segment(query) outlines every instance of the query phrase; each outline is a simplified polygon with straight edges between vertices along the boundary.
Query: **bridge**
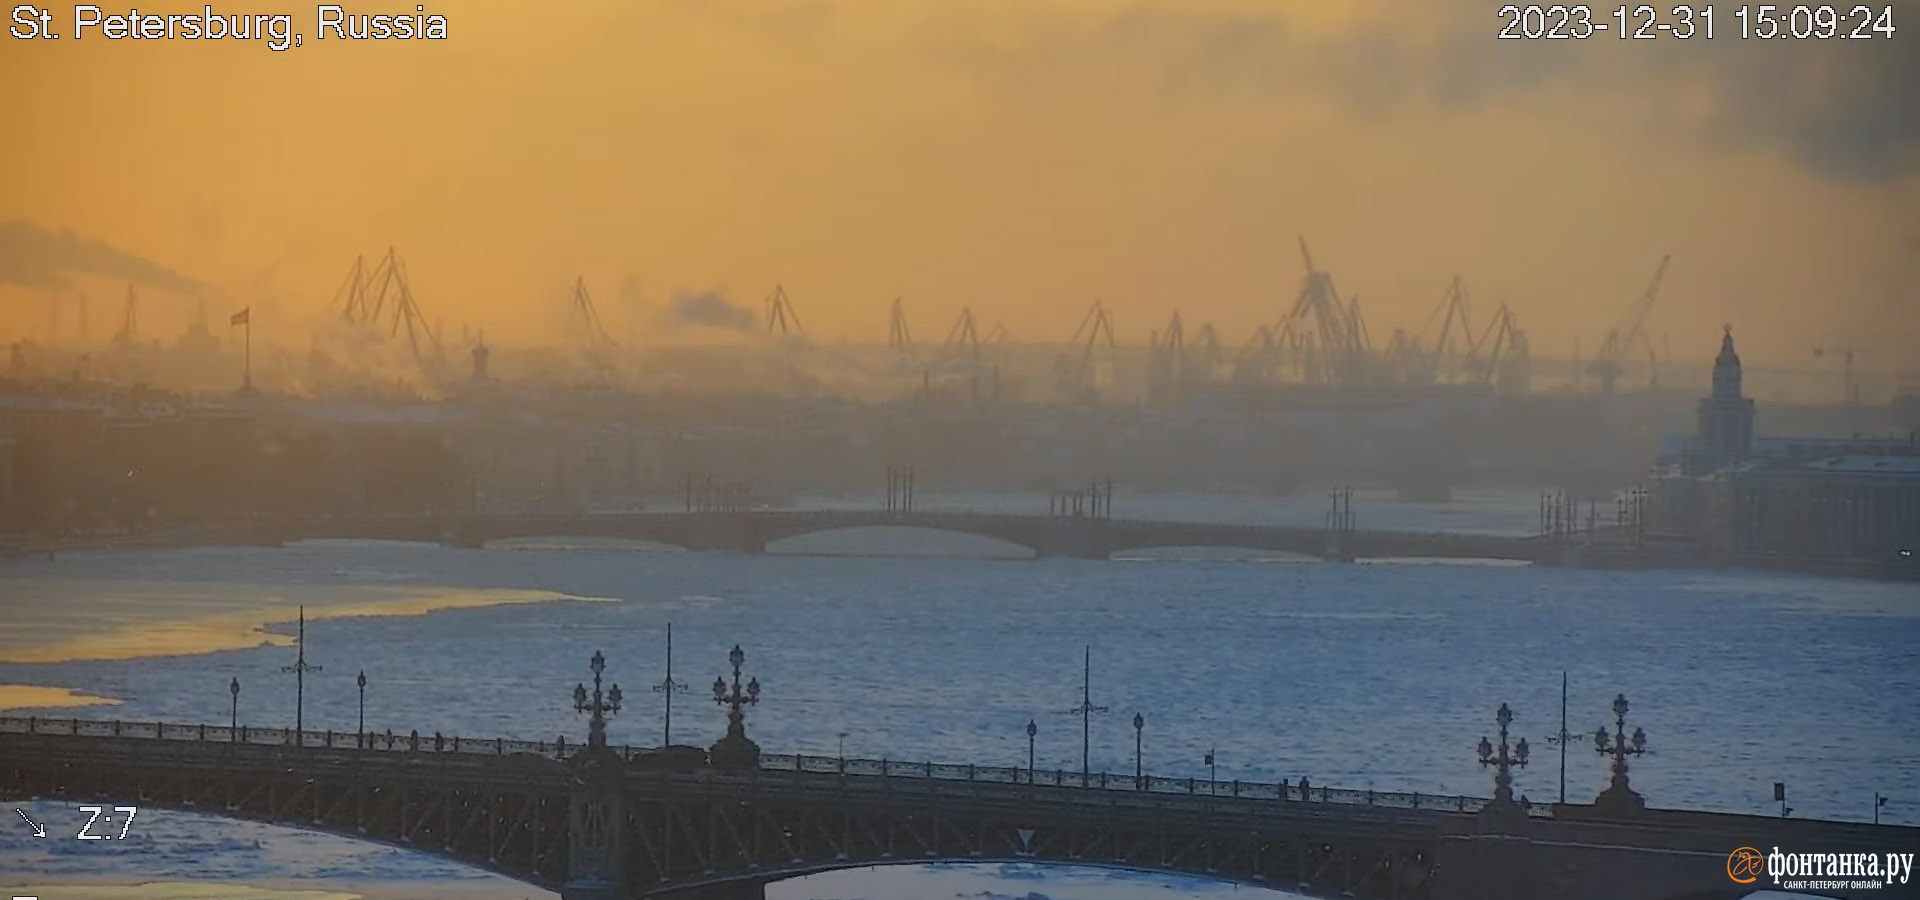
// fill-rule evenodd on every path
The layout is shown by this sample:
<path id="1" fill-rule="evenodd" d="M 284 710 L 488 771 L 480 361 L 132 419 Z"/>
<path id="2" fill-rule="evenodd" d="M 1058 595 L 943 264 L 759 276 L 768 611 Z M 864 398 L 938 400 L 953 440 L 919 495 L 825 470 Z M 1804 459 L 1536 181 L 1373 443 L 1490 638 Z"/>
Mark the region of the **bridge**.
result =
<path id="1" fill-rule="evenodd" d="M 903 527 L 962 533 L 995 539 L 1028 549 L 1038 557 L 1108 558 L 1117 553 L 1154 548 L 1211 547 L 1275 551 L 1325 558 L 1467 558 L 1534 560 L 1560 548 L 1542 538 L 1434 532 L 1341 530 L 1279 525 L 1247 525 L 1089 517 L 938 511 L 808 510 L 804 511 L 675 512 L 616 514 L 567 514 L 327 517 L 255 523 L 251 539 L 270 542 L 318 538 L 375 539 L 426 541 L 478 547 L 490 541 L 521 537 L 558 536 L 625 539 L 652 542 L 693 550 L 761 553 L 775 541 L 821 532 L 865 527 Z"/>
<path id="2" fill-rule="evenodd" d="M 841 868 L 951 861 L 1057 863 L 1180 873 L 1331 898 L 1462 900 L 1730 900 L 1770 884 L 1764 871 L 1745 885 L 1728 875 L 1735 848 L 1821 853 L 1912 851 L 1920 842 L 1920 828 L 1645 809 L 1624 813 L 1579 804 L 1522 809 L 1508 800 L 1058 771 L 1002 766 L 766 754 L 724 762 L 733 731 L 712 749 L 611 747 L 597 726 L 586 743 L 382 735 L 73 719 L 0 718 L 0 797 L 176 809 L 339 834 L 435 854 L 558 892 L 567 900 L 760 900 L 769 882 Z M 1920 896 L 1920 879 L 1880 887 L 1818 892 L 1835 898 Z"/>

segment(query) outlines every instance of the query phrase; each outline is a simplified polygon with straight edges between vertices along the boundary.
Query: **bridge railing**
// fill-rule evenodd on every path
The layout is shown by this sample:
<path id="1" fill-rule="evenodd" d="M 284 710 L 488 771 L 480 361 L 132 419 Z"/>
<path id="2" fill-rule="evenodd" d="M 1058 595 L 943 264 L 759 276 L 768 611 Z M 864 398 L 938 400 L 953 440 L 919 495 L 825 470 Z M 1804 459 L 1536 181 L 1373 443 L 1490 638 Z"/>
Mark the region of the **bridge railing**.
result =
<path id="1" fill-rule="evenodd" d="M 192 742 L 237 743 L 265 746 L 293 746 L 296 742 L 294 729 L 266 727 L 168 723 L 149 721 L 32 717 L 0 717 L 0 733 L 156 739 Z M 497 738 L 479 739 L 454 735 L 381 732 L 306 731 L 301 745 L 307 748 L 431 753 L 436 752 L 481 755 L 530 754 L 564 760 L 578 751 L 579 746 L 560 737 L 551 743 Z M 620 748 L 622 755 L 630 758 L 643 750 Z"/>
<path id="2" fill-rule="evenodd" d="M 1394 792 L 1284 783 L 1147 776 L 1137 780 L 1130 775 L 1045 769 L 787 754 L 762 754 L 761 771 L 927 780 L 959 781 L 1158 794 L 1176 794 L 1475 813 L 1490 802 L 1487 798 L 1417 792 Z M 147 739 L 292 747 L 295 743 L 294 729 L 116 720 L 31 717 L 0 717 L 0 733 Z M 395 754 L 530 755 L 559 760 L 575 756 L 584 745 L 561 738 L 548 742 L 409 733 L 306 731 L 302 745 L 310 749 L 362 750 Z M 614 747 L 622 758 L 631 760 L 654 752 L 654 748 Z M 1528 811 L 1537 817 L 1551 816 L 1551 807 L 1540 803 Z"/>
<path id="3" fill-rule="evenodd" d="M 985 766 L 768 753 L 761 758 L 762 770 L 916 779 L 955 780 L 1162 794 L 1173 794 L 1360 805 L 1405 809 L 1426 809 L 1474 813 L 1492 801 L 1486 798 L 1418 792 L 1397 792 L 1339 788 L 1293 782 L 1276 783 L 1198 778 L 1177 778 L 1147 775 L 1137 780 L 1131 774 L 1083 773 L 1058 769 L 1027 770 L 1023 767 Z M 1550 816 L 1551 809 L 1543 804 L 1529 809 L 1534 816 Z"/>

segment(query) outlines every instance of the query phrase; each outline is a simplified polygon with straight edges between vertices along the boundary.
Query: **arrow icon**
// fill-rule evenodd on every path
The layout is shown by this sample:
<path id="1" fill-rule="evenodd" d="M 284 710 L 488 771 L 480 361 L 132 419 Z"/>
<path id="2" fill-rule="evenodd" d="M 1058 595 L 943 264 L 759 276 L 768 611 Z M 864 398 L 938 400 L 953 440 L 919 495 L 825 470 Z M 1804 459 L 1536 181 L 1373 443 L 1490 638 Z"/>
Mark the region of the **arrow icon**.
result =
<path id="1" fill-rule="evenodd" d="M 15 812 L 34 829 L 35 836 L 39 838 L 44 838 L 46 833 L 44 828 L 31 820 L 24 811 L 16 807 Z"/>

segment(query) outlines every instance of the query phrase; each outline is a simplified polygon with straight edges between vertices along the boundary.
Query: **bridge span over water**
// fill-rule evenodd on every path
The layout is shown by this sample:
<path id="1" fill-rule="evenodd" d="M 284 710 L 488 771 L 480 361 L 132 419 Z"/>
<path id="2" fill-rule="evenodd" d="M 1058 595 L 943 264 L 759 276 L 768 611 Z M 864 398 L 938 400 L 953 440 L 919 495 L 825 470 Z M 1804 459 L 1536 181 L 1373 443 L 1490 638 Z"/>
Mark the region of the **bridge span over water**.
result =
<path id="1" fill-rule="evenodd" d="M 1337 530 L 1309 527 L 943 511 L 809 510 L 783 511 L 343 517 L 319 517 L 259 524 L 255 536 L 280 541 L 307 538 L 364 538 L 431 541 L 471 547 L 502 539 L 543 536 L 610 538 L 652 542 L 689 549 L 760 553 L 777 540 L 852 528 L 899 527 L 954 532 L 995 539 L 1030 550 L 1038 557 L 1108 558 L 1117 553 L 1157 548 L 1208 547 L 1274 551 L 1324 558 L 1467 558 L 1533 560 L 1558 547 L 1542 538 L 1444 532 Z"/>
<path id="2" fill-rule="evenodd" d="M 1001 766 L 765 754 L 749 765 L 714 766 L 696 747 L 659 751 L 491 739 L 398 737 L 284 730 L 64 719 L 0 719 L 0 797 L 176 809 L 335 833 L 440 855 L 559 892 L 569 900 L 759 900 L 767 883 L 832 869 L 945 861 L 1008 861 L 1108 866 L 1194 875 L 1330 898 L 1465 900 L 1730 900 L 1767 885 L 1768 875 L 1744 886 L 1728 876 L 1728 856 L 1738 847 L 1824 853 L 1914 851 L 1920 829 L 1739 815 L 1653 810 L 1608 817 L 1592 806 L 1519 807 L 1473 798 L 1272 785 L 1060 772 Z M 1916 895 L 1916 882 L 1824 894 L 1882 900 Z"/>

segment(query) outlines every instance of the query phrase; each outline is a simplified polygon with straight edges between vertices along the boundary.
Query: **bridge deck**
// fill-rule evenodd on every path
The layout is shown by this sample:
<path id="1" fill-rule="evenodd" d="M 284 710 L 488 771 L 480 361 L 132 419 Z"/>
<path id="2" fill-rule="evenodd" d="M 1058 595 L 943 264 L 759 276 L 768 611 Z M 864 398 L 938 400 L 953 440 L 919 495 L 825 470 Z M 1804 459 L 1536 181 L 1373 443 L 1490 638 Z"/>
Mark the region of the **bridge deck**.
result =
<path id="1" fill-rule="evenodd" d="M 1488 804 L 1486 797 L 1347 789 L 1313 785 L 1303 796 L 1300 785 L 1148 776 L 1136 783 L 1133 776 L 1047 769 L 801 755 L 763 754 L 759 770 L 743 775 L 701 768 L 697 778 L 721 786 L 744 778 L 755 784 L 788 783 L 798 790 L 924 792 L 999 798 L 1075 798 L 1104 805 L 1132 805 L 1142 801 L 1169 808 L 1228 809 L 1238 802 L 1269 809 L 1275 801 L 1429 812 L 1472 813 Z M 302 746 L 295 747 L 292 729 L 243 727 L 236 733 L 226 726 L 72 718 L 0 717 L 0 745 L 79 753 L 92 757 L 133 758 L 212 770 L 234 764 L 236 751 L 247 761 L 280 759 L 293 752 L 316 765 L 433 764 L 435 772 L 494 772 L 502 760 L 519 763 L 528 774 L 565 771 L 560 767 L 538 765 L 577 757 L 583 746 L 570 743 L 428 735 L 415 740 L 409 735 L 308 731 Z M 655 748 L 624 746 L 614 751 L 631 764 L 631 778 L 657 778 L 660 770 L 650 768 Z M 1551 808 L 1537 805 L 1529 811 L 1536 817 L 1551 816 Z M 17 744 L 27 737 L 50 739 Z"/>

